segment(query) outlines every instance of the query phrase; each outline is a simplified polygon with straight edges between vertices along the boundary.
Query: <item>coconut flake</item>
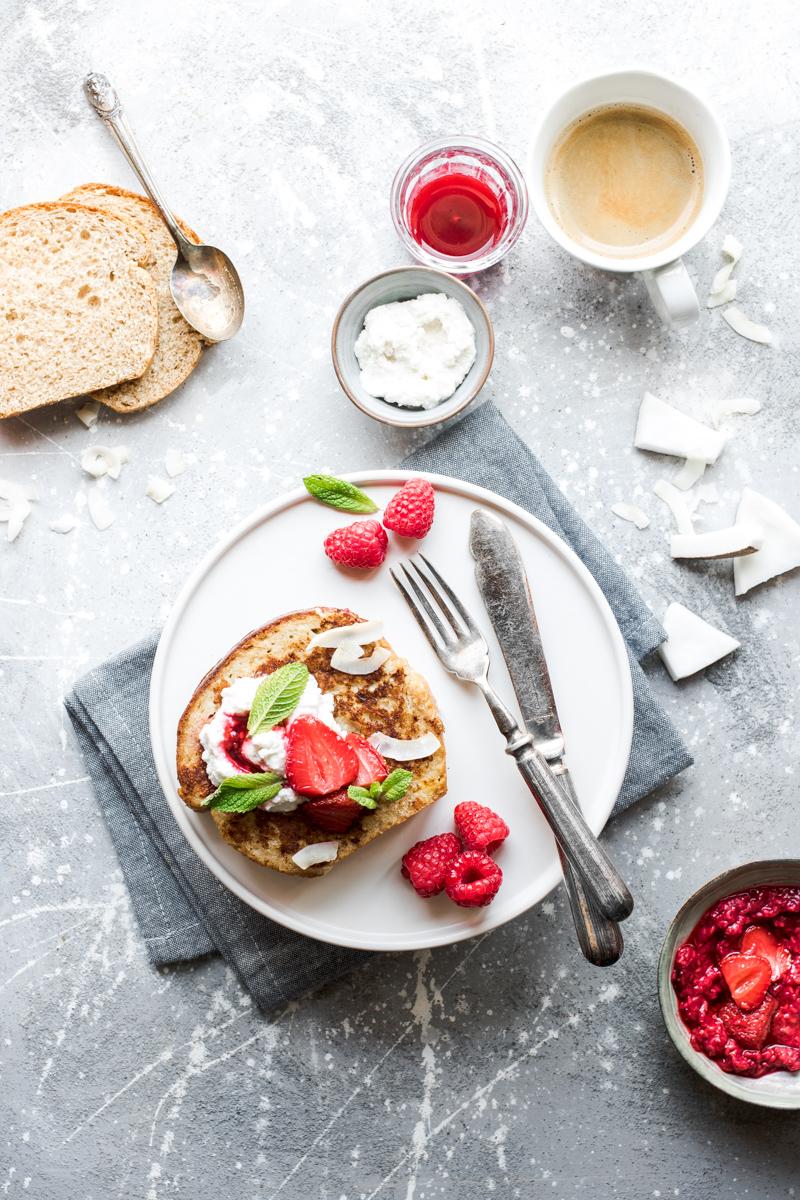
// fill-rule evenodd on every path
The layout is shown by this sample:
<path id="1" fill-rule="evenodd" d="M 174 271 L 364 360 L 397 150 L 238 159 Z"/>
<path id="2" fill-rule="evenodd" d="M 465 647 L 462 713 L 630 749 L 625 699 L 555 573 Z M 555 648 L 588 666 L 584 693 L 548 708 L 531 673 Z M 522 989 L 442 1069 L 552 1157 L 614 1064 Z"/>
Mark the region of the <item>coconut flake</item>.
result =
<path id="1" fill-rule="evenodd" d="M 657 481 L 653 488 L 654 494 L 666 504 L 670 510 L 675 521 L 678 533 L 690 535 L 694 532 L 694 528 L 691 513 L 687 504 L 686 497 L 675 487 L 664 479 Z"/>
<path id="2" fill-rule="evenodd" d="M 175 486 L 168 480 L 158 477 L 151 476 L 148 481 L 148 485 L 146 491 L 146 495 L 158 504 L 161 504 L 174 494 L 175 490 Z"/>
<path id="3" fill-rule="evenodd" d="M 100 405 L 95 401 L 87 401 L 84 405 L 77 409 L 75 414 L 87 429 L 93 428 L 97 422 L 98 418 Z"/>
<path id="4" fill-rule="evenodd" d="M 611 511 L 616 515 L 622 519 L 631 522 L 639 529 L 643 529 L 649 526 L 650 520 L 646 513 L 639 507 L 635 505 L 620 502 L 611 505 Z"/>
<path id="5" fill-rule="evenodd" d="M 76 528 L 77 524 L 77 519 L 71 514 L 63 514 L 49 522 L 49 529 L 60 534 L 67 534 Z"/>
<path id="6" fill-rule="evenodd" d="M 743 252 L 743 246 L 733 235 L 727 234 L 722 242 L 722 254 L 732 259 L 732 265 L 735 265 L 741 257 Z"/>
<path id="7" fill-rule="evenodd" d="M 734 306 L 730 306 L 723 311 L 722 316 L 733 330 L 741 336 L 757 343 L 771 346 L 773 340 L 772 333 L 766 326 L 755 323 L 738 308 Z"/>
<path id="8" fill-rule="evenodd" d="M 722 400 L 715 405 L 712 417 L 713 427 L 718 428 L 725 419 L 732 415 L 753 415 L 761 411 L 762 406 L 760 402 L 753 398 L 743 397 L 732 399 Z"/>
<path id="9" fill-rule="evenodd" d="M 760 523 L 752 520 L 737 520 L 736 525 L 702 533 L 685 534 L 681 533 L 673 535 L 671 539 L 671 556 L 677 559 L 710 559 L 733 558 L 755 554 L 762 543 L 764 532 Z"/>
<path id="10" fill-rule="evenodd" d="M 725 436 L 657 398 L 650 393 L 645 393 L 639 412 L 634 444 L 638 448 L 685 459 L 698 458 L 709 464 L 716 461 L 727 440 Z"/>
<path id="11" fill-rule="evenodd" d="M 97 485 L 88 490 L 87 505 L 91 519 L 98 530 L 104 531 L 114 522 L 115 517 L 103 493 Z"/>
<path id="12" fill-rule="evenodd" d="M 741 643 L 725 632 L 718 629 L 679 603 L 672 603 L 668 607 L 662 621 L 668 639 L 659 646 L 659 653 L 672 679 L 676 681 L 694 674 L 738 649 Z"/>
<path id="13" fill-rule="evenodd" d="M 717 291 L 712 290 L 706 302 L 706 307 L 710 309 L 732 302 L 736 298 L 738 284 L 736 280 L 727 280 L 721 288 Z M 723 268 L 719 275 L 731 268 Z"/>
<path id="14" fill-rule="evenodd" d="M 696 503 L 702 503 L 713 504 L 719 502 L 720 496 L 716 484 L 712 483 L 702 484 L 697 488 L 696 497 Z"/>
<path id="15" fill-rule="evenodd" d="M 0 523 L 6 523 L 7 527 L 6 533 L 7 541 L 11 542 L 15 540 L 21 531 L 25 521 L 32 511 L 30 501 L 35 498 L 35 494 L 25 485 L 6 480 L 0 480 Z"/>
<path id="16" fill-rule="evenodd" d="M 368 739 L 371 745 L 383 756 L 399 762 L 412 761 L 429 757 L 439 749 L 441 744 L 435 734 L 429 732 L 415 739 L 398 739 L 380 732 L 374 732 Z"/>
<path id="17" fill-rule="evenodd" d="M 186 462 L 184 457 L 179 451 L 172 449 L 168 449 L 165 456 L 165 468 L 168 475 L 171 478 L 177 477 L 185 471 L 186 467 Z"/>
<path id="18" fill-rule="evenodd" d="M 745 559 L 734 559 L 735 594 L 739 596 L 770 579 L 800 566 L 800 526 L 777 503 L 745 486 L 742 492 L 737 512 L 737 523 L 744 521 L 757 521 L 763 529 L 763 538 L 757 553 Z"/>
<path id="19" fill-rule="evenodd" d="M 122 465 L 128 461 L 128 449 L 124 446 L 111 447 L 99 446 L 85 447 L 81 455 L 81 466 L 86 473 L 97 479 L 105 475 L 115 480 L 119 478 Z"/>
<path id="20" fill-rule="evenodd" d="M 347 643 L 355 643 L 362 646 L 377 640 L 382 636 L 383 628 L 383 622 L 379 620 L 371 620 L 338 627 L 316 634 L 310 640 L 306 648 L 306 654 L 318 647 L 333 648 L 341 646 Z"/>
<path id="21" fill-rule="evenodd" d="M 339 845 L 338 841 L 325 841 L 304 846 L 292 856 L 292 861 L 302 870 L 318 865 L 334 861 L 337 857 Z"/>
<path id="22" fill-rule="evenodd" d="M 369 657 L 363 657 L 363 649 L 357 642 L 352 640 L 344 642 L 334 650 L 330 660 L 330 666 L 334 669 L 353 676 L 364 676 L 379 670 L 390 656 L 391 652 L 384 647 L 377 646 Z"/>
<path id="23" fill-rule="evenodd" d="M 679 471 L 674 477 L 672 481 L 673 486 L 683 491 L 689 490 L 701 478 L 705 471 L 707 464 L 703 459 L 695 458 L 687 458 Z"/>

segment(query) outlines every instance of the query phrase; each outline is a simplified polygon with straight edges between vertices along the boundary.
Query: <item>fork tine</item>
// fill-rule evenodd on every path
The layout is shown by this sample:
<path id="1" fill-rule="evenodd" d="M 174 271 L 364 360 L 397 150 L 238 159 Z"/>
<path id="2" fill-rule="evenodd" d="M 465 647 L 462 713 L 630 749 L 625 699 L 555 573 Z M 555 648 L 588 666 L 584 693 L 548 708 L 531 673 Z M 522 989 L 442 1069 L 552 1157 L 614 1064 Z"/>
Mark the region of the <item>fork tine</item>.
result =
<path id="1" fill-rule="evenodd" d="M 421 559 L 425 566 L 449 599 L 468 632 L 474 636 L 479 636 L 480 632 L 470 614 L 438 571 L 423 554 L 419 553 L 417 557 Z M 440 597 L 439 602 L 445 607 Z"/>
<path id="2" fill-rule="evenodd" d="M 435 581 L 429 577 L 428 573 L 421 568 L 415 557 L 407 564 L 412 568 L 415 576 L 425 589 L 449 623 L 456 638 L 462 638 L 469 632 L 464 628 L 464 623 L 450 605 Z"/>
<path id="3" fill-rule="evenodd" d="M 445 644 L 439 637 L 412 593 L 406 580 L 402 578 L 395 568 L 390 568 L 390 575 L 407 602 L 412 613 L 423 632 L 437 654 L 441 655 L 442 650 L 445 649 Z"/>
<path id="4" fill-rule="evenodd" d="M 402 563 L 401 568 L 409 585 L 413 591 L 419 603 L 445 646 L 452 646 L 456 642 L 453 633 L 445 624 L 440 613 L 433 605 L 428 595 L 419 584 L 409 567 L 409 563 Z M 424 583 L 424 577 L 420 575 Z"/>

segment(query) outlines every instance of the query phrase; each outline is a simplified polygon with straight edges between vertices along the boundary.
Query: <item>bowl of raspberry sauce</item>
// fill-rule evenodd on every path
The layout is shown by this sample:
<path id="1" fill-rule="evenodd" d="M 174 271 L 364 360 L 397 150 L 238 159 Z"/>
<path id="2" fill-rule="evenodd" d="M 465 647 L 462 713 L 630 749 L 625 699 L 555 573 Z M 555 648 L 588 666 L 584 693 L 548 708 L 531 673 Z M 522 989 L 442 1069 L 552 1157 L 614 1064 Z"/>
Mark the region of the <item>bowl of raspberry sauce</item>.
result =
<path id="1" fill-rule="evenodd" d="M 479 138 L 444 138 L 427 144 L 412 153 L 400 166 L 393 181 L 390 200 L 392 217 L 399 236 L 409 252 L 420 262 L 457 275 L 480 271 L 498 262 L 518 240 L 527 219 L 528 209 L 527 189 L 521 172 L 513 160 L 498 146 Z"/>
<path id="2" fill-rule="evenodd" d="M 679 1052 L 704 1079 L 737 1099 L 774 1108 L 800 1109 L 800 860 L 786 859 L 752 863 L 730 870 L 710 881 L 684 904 L 669 928 L 661 954 L 658 973 L 659 998 L 666 1026 Z"/>

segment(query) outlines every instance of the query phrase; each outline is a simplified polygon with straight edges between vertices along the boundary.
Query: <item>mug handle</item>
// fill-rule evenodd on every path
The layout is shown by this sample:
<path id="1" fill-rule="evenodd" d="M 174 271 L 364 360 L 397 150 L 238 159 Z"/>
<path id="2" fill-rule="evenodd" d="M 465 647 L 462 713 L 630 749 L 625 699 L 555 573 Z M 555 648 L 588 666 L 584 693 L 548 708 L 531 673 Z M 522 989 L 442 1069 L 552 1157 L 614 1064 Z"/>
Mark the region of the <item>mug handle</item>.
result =
<path id="1" fill-rule="evenodd" d="M 665 323 L 674 328 L 680 328 L 692 323 L 699 317 L 700 307 L 697 295 L 687 270 L 682 260 L 678 259 L 673 262 L 642 273 L 648 292 L 658 314 Z"/>

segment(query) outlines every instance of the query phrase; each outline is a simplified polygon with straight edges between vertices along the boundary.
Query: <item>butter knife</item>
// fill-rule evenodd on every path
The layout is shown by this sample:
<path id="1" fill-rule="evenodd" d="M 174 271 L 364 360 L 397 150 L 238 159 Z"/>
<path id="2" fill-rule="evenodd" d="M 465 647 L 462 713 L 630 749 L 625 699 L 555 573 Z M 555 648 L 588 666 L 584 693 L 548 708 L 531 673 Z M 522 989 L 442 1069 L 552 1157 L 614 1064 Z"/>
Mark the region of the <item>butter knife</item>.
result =
<path id="1" fill-rule="evenodd" d="M 579 809 L 578 801 L 564 757 L 565 744 L 526 572 L 517 545 L 505 524 L 485 510 L 477 509 L 472 513 L 470 548 L 476 563 L 476 577 L 482 597 L 505 659 L 525 726 L 533 738 L 535 747 L 547 762 L 563 793 L 572 805 Z M 588 961 L 597 966 L 608 966 L 618 961 L 623 949 L 622 935 L 618 924 L 603 915 L 568 862 L 557 842 L 569 902 L 581 950 Z"/>

